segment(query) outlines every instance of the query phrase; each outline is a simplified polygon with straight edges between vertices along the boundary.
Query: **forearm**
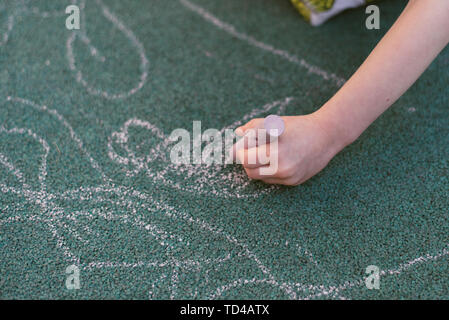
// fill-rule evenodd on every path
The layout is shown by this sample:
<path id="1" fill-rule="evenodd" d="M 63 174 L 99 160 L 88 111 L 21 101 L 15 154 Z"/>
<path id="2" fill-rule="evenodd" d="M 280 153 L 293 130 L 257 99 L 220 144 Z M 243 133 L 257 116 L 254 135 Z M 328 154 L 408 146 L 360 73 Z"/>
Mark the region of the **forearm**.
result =
<path id="1" fill-rule="evenodd" d="M 316 114 L 323 123 L 324 127 L 336 130 L 332 133 L 340 138 L 341 148 L 352 142 L 378 117 L 398 99 L 419 77 L 439 53 L 449 42 L 449 0 L 411 0 L 396 22 L 352 77 L 345 84 Z"/>

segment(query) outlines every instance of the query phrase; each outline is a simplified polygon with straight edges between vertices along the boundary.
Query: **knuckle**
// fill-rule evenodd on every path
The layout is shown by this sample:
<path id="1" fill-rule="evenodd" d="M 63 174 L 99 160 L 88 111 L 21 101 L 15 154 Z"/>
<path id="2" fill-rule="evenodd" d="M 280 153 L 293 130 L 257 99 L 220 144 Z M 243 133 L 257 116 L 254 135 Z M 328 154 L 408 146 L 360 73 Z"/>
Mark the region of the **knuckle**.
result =
<path id="1" fill-rule="evenodd" d="M 260 119 L 258 118 L 254 118 L 250 120 L 247 124 L 247 126 L 254 127 Z"/>

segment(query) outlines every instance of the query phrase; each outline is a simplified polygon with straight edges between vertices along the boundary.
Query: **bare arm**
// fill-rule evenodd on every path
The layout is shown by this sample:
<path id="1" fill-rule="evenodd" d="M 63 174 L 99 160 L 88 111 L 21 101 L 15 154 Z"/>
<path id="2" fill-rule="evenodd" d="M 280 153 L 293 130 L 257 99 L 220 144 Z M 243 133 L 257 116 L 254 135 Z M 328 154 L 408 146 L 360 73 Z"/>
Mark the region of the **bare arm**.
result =
<path id="1" fill-rule="evenodd" d="M 340 136 L 344 137 L 342 142 L 346 145 L 352 142 L 379 116 L 397 100 L 419 77 L 440 52 L 449 43 L 449 0 L 411 0 L 396 22 L 357 71 L 347 82 L 317 113 L 333 127 L 338 128 Z"/>
<path id="2" fill-rule="evenodd" d="M 304 116 L 283 117 L 286 127 L 284 134 L 279 138 L 278 149 L 274 156 L 278 159 L 277 172 L 271 175 L 262 175 L 260 170 L 266 163 L 249 164 L 248 155 L 266 151 L 266 147 L 260 146 L 238 151 L 237 155 L 249 177 L 275 184 L 296 185 L 302 183 L 323 169 L 332 158 L 343 148 L 354 141 L 368 126 L 397 100 L 419 77 L 449 41 L 449 0 L 409 0 L 408 4 L 396 22 L 360 67 L 341 89 L 323 106 L 314 113 Z M 254 119 L 239 129 L 242 131 L 263 127 L 263 119 Z"/>

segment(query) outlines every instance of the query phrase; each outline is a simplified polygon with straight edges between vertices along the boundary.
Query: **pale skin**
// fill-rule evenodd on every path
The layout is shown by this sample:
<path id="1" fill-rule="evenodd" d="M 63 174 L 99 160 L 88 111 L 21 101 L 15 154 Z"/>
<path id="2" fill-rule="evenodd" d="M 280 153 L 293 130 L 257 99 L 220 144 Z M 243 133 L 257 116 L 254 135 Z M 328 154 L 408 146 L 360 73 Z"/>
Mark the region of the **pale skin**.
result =
<path id="1" fill-rule="evenodd" d="M 284 116 L 285 131 L 278 140 L 278 168 L 274 174 L 262 175 L 259 169 L 270 164 L 258 162 L 257 152 L 270 152 L 266 144 L 238 150 L 236 156 L 244 168 L 249 178 L 263 181 L 270 184 L 293 185 L 302 184 L 322 170 L 336 154 L 359 137 L 365 129 L 407 91 L 449 42 L 449 0 L 409 0 L 408 4 L 398 19 L 361 66 L 336 94 L 318 110 L 311 114 L 302 116 Z M 263 119 L 259 118 L 250 121 L 236 130 L 237 135 L 242 135 L 249 129 L 263 128 Z"/>

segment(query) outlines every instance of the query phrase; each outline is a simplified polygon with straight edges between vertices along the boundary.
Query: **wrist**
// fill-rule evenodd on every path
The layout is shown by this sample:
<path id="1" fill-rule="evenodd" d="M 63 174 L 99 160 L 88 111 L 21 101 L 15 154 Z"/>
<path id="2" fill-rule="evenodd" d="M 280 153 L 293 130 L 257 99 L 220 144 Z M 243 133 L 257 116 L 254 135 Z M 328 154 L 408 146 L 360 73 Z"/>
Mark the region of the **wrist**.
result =
<path id="1" fill-rule="evenodd" d="M 336 154 L 344 148 L 356 140 L 360 134 L 355 126 L 351 126 L 348 122 L 348 119 L 344 119 L 340 114 L 336 113 L 325 105 L 313 113 L 312 116 L 315 118 L 321 129 L 325 134 L 330 142 L 330 144 Z"/>

